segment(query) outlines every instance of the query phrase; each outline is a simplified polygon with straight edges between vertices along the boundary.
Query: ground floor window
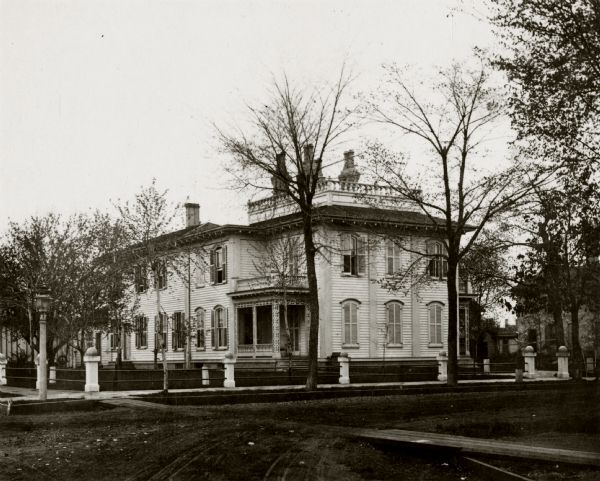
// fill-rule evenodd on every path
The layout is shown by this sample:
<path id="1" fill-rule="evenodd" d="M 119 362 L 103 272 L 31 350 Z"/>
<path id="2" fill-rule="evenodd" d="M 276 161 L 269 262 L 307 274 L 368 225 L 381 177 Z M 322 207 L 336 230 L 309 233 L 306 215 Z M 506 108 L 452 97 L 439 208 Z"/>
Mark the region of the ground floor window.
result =
<path id="1" fill-rule="evenodd" d="M 201 350 L 205 350 L 205 312 L 203 308 L 197 308 L 195 311 L 195 316 L 196 338 L 196 349 Z"/>
<path id="2" fill-rule="evenodd" d="M 175 312 L 173 315 L 172 343 L 172 350 L 183 349 L 185 345 L 185 318 L 183 312 Z"/>
<path id="3" fill-rule="evenodd" d="M 155 317 L 155 350 L 161 350 L 163 347 L 166 351 L 168 348 L 168 343 L 167 332 L 168 318 L 166 313 L 161 313 Z"/>
<path id="4" fill-rule="evenodd" d="M 344 345 L 358 345 L 358 301 L 354 300 L 347 300 L 342 302 L 342 309 L 344 341 Z"/>
<path id="5" fill-rule="evenodd" d="M 228 344 L 227 335 L 227 310 L 220 306 L 216 306 L 212 312 L 211 328 L 212 338 L 212 345 L 214 349 L 220 349 L 227 348 Z"/>
<path id="6" fill-rule="evenodd" d="M 402 310 L 403 304 L 399 301 L 393 301 L 386 304 L 387 317 L 387 343 L 393 345 L 402 344 Z"/>
<path id="7" fill-rule="evenodd" d="M 442 304 L 437 302 L 433 302 L 428 305 L 429 325 L 429 343 L 435 345 L 442 345 Z"/>
<path id="8" fill-rule="evenodd" d="M 147 348 L 147 337 L 148 321 L 145 316 L 138 316 L 135 321 L 135 341 L 137 349 L 143 349 Z"/>

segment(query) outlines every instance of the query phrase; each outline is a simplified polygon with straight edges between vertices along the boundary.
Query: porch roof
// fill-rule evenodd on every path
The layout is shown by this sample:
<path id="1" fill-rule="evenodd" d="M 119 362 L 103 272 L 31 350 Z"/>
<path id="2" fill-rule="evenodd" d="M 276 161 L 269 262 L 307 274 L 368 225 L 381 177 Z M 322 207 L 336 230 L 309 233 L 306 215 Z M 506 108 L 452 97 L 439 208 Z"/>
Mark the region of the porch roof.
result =
<path id="1" fill-rule="evenodd" d="M 259 297 L 272 297 L 281 299 L 284 293 L 284 289 L 277 287 L 263 287 L 265 288 L 251 289 L 240 291 L 229 292 L 228 295 L 233 299 L 243 299 Z M 308 288 L 304 287 L 288 287 L 285 291 L 286 296 L 306 296 L 309 292 Z"/>

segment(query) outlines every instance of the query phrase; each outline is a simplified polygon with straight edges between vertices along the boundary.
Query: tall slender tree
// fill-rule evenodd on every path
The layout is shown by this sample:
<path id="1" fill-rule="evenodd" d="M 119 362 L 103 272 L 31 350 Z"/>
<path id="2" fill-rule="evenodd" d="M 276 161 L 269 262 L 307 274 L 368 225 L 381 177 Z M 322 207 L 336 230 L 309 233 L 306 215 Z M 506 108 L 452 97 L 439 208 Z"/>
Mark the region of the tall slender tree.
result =
<path id="1" fill-rule="evenodd" d="M 415 138 L 428 147 L 430 152 L 423 171 L 426 176 L 411 173 L 406 167 L 405 158 L 379 143 L 371 143 L 367 152 L 371 172 L 377 183 L 388 186 L 398 197 L 400 205 L 409 201 L 425 214 L 436 228 L 445 252 L 416 251 L 415 254 L 431 261 L 442 256 L 447 262 L 446 282 L 448 297 L 448 384 L 457 384 L 457 346 L 458 304 L 457 277 L 459 263 L 471 249 L 485 228 L 491 221 L 509 213 L 527 201 L 533 187 L 544 182 L 549 174 L 537 174 L 528 166 L 516 161 L 494 168 L 484 169 L 482 143 L 487 139 L 502 114 L 502 105 L 494 88 L 490 86 L 486 69 L 471 70 L 456 64 L 441 74 L 432 87 L 423 93 L 412 88 L 405 70 L 394 65 L 387 67 L 387 81 L 375 94 L 366 100 L 365 112 L 368 119 L 388 127 L 395 133 Z"/>
<path id="2" fill-rule="evenodd" d="M 309 370 L 306 383 L 307 389 L 316 389 L 317 383 L 319 314 L 318 286 L 315 265 L 318 249 L 315 243 L 315 225 L 317 218 L 314 202 L 322 172 L 324 157 L 353 125 L 353 112 L 344 108 L 342 101 L 351 80 L 343 68 L 334 85 L 304 88 L 293 85 L 285 75 L 282 81 L 274 81 L 271 97 L 260 106 L 248 108 L 249 124 L 247 129 L 238 128 L 230 131 L 220 127 L 216 128 L 223 150 L 233 158 L 233 164 L 229 170 L 242 186 L 272 191 L 276 202 L 283 200 L 291 202 L 301 212 L 304 249 L 309 290 L 309 304 L 311 317 L 309 335 Z M 273 181 L 269 186 L 265 181 Z"/>

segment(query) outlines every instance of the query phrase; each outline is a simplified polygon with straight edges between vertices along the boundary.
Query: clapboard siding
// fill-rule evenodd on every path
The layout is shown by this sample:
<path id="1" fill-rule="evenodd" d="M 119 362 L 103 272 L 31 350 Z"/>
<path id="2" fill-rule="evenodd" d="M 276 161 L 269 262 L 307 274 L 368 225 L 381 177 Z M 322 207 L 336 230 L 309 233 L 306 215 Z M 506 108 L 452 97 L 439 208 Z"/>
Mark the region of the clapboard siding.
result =
<path id="1" fill-rule="evenodd" d="M 350 231 L 332 227 L 321 227 L 317 232 L 318 242 L 333 247 L 328 251 L 318 255 L 316 268 L 319 286 L 320 317 L 319 340 L 319 357 L 326 357 L 335 352 L 346 352 L 354 358 L 398 358 L 433 357 L 447 348 L 447 332 L 448 306 L 445 281 L 431 280 L 411 288 L 406 286 L 394 292 L 383 286 L 381 280 L 386 278 L 386 253 L 384 240 L 374 233 L 360 230 L 352 232 L 361 236 L 367 244 L 366 272 L 358 276 L 343 275 L 342 270 L 342 257 L 339 242 L 341 233 Z M 227 351 L 235 352 L 237 335 L 234 306 L 228 294 L 235 290 L 235 283 L 239 280 L 265 275 L 259 271 L 261 243 L 245 236 L 232 235 L 198 247 L 198 258 L 192 263 L 191 306 L 187 308 L 188 296 L 186 282 L 175 272 L 170 272 L 168 286 L 160 292 L 162 309 L 172 318 L 173 312 L 193 313 L 198 307 L 205 310 L 205 345 L 197 349 L 195 332 L 192 341 L 192 360 L 221 360 Z M 147 292 L 139 295 L 139 312 L 148 318 L 148 348 L 135 349 L 135 333 L 129 337 L 130 359 L 134 361 L 152 362 L 154 355 L 154 321 L 156 313 L 156 291 L 151 287 Z M 219 245 L 227 245 L 227 283 L 211 286 L 208 273 L 204 283 L 196 283 L 195 269 L 208 265 L 208 251 Z M 214 350 L 211 345 L 211 312 L 217 305 L 227 309 L 229 347 L 225 350 Z M 356 346 L 344 346 L 342 303 L 349 298 L 359 300 L 358 317 L 358 342 Z M 402 303 L 402 345 L 389 345 L 386 338 L 387 320 L 386 303 L 395 300 Z M 443 303 L 442 330 L 442 346 L 430 346 L 428 304 L 434 301 Z M 425 252 L 428 239 L 422 236 L 406 235 L 402 241 L 413 250 Z M 172 326 L 169 324 L 167 359 L 172 362 L 184 362 L 183 350 L 172 352 Z M 403 269 L 408 269 L 417 254 L 401 249 L 400 261 Z M 103 337 L 103 359 L 114 360 L 116 354 L 109 350 L 108 337 Z M 301 337 L 301 351 L 306 352 L 309 327 L 307 322 Z"/>

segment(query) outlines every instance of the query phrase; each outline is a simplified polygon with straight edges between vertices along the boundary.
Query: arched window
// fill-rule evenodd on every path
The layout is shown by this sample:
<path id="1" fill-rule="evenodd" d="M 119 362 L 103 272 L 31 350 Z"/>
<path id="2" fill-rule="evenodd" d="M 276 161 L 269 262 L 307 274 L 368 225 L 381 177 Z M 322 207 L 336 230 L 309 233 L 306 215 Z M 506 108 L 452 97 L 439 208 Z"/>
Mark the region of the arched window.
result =
<path id="1" fill-rule="evenodd" d="M 205 350 L 205 312 L 203 308 L 199 307 L 195 309 L 195 316 L 196 338 L 196 350 Z"/>
<path id="2" fill-rule="evenodd" d="M 354 346 L 358 345 L 358 307 L 360 302 L 354 299 L 349 299 L 341 302 L 342 308 L 343 336 L 343 342 L 344 346 Z"/>
<path id="3" fill-rule="evenodd" d="M 428 268 L 428 272 L 431 277 L 439 279 L 446 278 L 448 270 L 448 263 L 443 244 L 440 242 L 435 241 L 427 244 L 427 255 L 429 259 Z"/>
<path id="4" fill-rule="evenodd" d="M 399 272 L 400 268 L 400 247 L 396 243 L 391 240 L 387 240 L 385 248 L 386 248 L 386 274 L 391 276 L 395 275 Z"/>
<path id="5" fill-rule="evenodd" d="M 347 233 L 345 233 L 340 236 L 342 256 L 342 273 L 349 275 L 359 275 L 365 273 L 365 244 L 363 239 L 359 236 Z"/>
<path id="6" fill-rule="evenodd" d="M 387 343 L 391 345 L 402 345 L 402 313 L 403 303 L 399 301 L 391 301 L 386 304 L 386 309 Z"/>
<path id="7" fill-rule="evenodd" d="M 211 332 L 212 336 L 211 343 L 214 349 L 226 349 L 228 345 L 227 326 L 228 328 L 227 310 L 221 306 L 216 306 L 211 312 Z"/>
<path id="8" fill-rule="evenodd" d="M 438 302 L 433 302 L 427 305 L 428 310 L 429 328 L 429 343 L 432 345 L 442 345 L 442 320 L 443 304 Z"/>

